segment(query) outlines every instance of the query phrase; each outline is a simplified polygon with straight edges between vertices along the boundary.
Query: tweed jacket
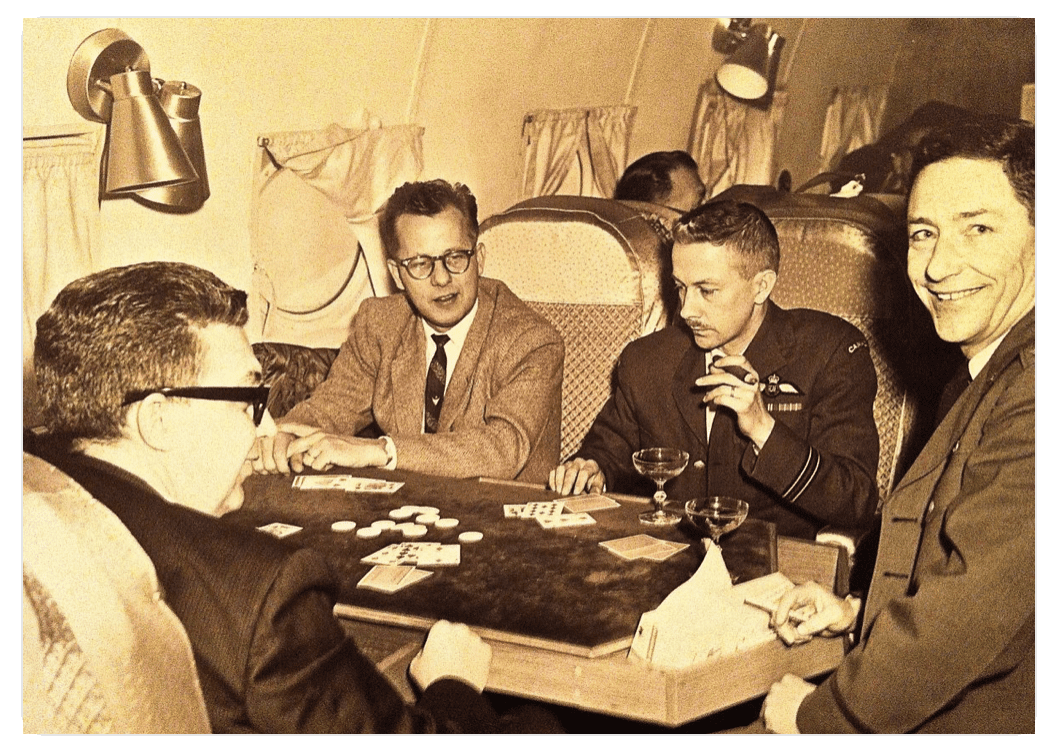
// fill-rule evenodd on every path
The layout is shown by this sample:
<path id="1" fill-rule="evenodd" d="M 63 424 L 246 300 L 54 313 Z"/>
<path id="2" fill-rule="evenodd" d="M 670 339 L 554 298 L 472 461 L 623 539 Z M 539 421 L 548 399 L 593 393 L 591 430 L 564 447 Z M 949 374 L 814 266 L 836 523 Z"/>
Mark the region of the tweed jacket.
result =
<path id="1" fill-rule="evenodd" d="M 339 586 L 320 554 L 167 501 L 137 477 L 105 462 L 81 455 L 48 452 L 44 455 L 117 515 L 152 560 L 169 606 L 180 619 L 190 640 L 213 732 L 309 733 L 414 732 L 493 732 L 497 717 L 483 697 L 461 681 L 446 678 L 431 685 L 414 707 L 407 706 L 390 683 L 344 633 L 332 612 Z"/>
<path id="2" fill-rule="evenodd" d="M 531 482 L 544 482 L 559 453 L 564 345 L 557 331 L 498 280 L 479 278 L 478 309 L 447 387 L 436 434 L 422 434 L 424 392 L 427 366 L 423 326 L 404 294 L 364 300 L 353 320 L 349 337 L 340 351 L 325 382 L 280 420 L 312 425 L 334 433 L 354 435 L 373 422 L 395 442 L 398 468 L 442 476 L 513 478 Z"/>
<path id="3" fill-rule="evenodd" d="M 942 733 L 1031 732 L 1035 730 L 1035 327 L 1033 310 L 1004 339 L 995 354 L 947 414 L 885 505 L 875 572 L 867 599 L 860 643 L 833 674 L 802 702 L 796 719 L 803 732 L 937 732 Z"/>
<path id="4" fill-rule="evenodd" d="M 705 495 L 725 494 L 748 501 L 751 517 L 776 523 L 780 534 L 812 538 L 823 525 L 866 526 L 873 520 L 878 496 L 875 479 L 880 445 L 873 415 L 877 378 L 864 336 L 854 326 L 832 315 L 805 309 L 784 310 L 769 302 L 764 320 L 744 354 L 761 378 L 764 402 L 777 425 L 759 455 L 737 428 L 736 417 L 729 409 L 717 408 L 709 439 L 706 434 L 706 409 L 702 399 L 704 392 L 693 383 L 705 372 L 704 354 L 687 329 L 678 323 L 628 344 L 622 353 L 615 372 L 613 393 L 584 439 L 577 456 L 595 460 L 604 471 L 609 491 L 652 494 L 654 484 L 641 480 L 632 468 L 631 453 L 645 447 L 676 447 L 691 454 L 686 471 L 665 486 L 671 501 L 683 501 Z"/>

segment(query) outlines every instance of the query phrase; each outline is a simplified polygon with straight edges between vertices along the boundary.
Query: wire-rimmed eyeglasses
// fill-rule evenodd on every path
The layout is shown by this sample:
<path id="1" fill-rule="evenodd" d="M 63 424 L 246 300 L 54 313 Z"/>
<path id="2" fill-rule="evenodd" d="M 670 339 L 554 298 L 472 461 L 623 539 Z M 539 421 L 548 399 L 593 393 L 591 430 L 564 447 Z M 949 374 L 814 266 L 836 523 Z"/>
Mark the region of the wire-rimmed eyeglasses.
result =
<path id="1" fill-rule="evenodd" d="M 253 409 L 253 421 L 256 426 L 260 425 L 269 399 L 270 387 L 263 385 L 257 386 L 242 386 L 220 387 L 203 386 L 183 387 L 170 387 L 130 392 L 121 403 L 127 405 L 140 401 L 152 394 L 161 394 L 167 397 L 178 397 L 217 401 L 240 402 L 251 404 Z"/>
<path id="2" fill-rule="evenodd" d="M 396 263 L 406 269 L 409 275 L 416 280 L 424 280 L 430 277 L 433 273 L 436 261 L 441 261 L 447 272 L 451 274 L 462 274 L 467 270 L 470 264 L 471 257 L 476 253 L 477 249 L 455 249 L 448 251 L 437 257 L 426 255 L 419 255 L 406 259 L 396 261 Z"/>

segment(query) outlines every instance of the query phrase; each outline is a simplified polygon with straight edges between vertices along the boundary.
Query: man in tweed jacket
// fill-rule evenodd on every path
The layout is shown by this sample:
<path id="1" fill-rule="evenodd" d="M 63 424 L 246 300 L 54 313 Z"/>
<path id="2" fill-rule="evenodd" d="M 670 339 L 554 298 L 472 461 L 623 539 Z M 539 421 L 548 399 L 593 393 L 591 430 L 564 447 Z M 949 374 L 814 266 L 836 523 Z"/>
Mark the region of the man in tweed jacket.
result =
<path id="1" fill-rule="evenodd" d="M 403 294 L 365 300 L 325 382 L 280 420 L 278 435 L 261 439 L 261 457 L 254 467 L 262 472 L 301 470 L 303 465 L 314 468 L 379 466 L 457 477 L 483 476 L 543 483 L 549 466 L 558 459 L 564 347 L 558 332 L 499 281 L 480 277 L 485 259 L 485 246 L 478 244 L 477 202 L 466 187 L 439 181 L 403 184 L 388 200 L 379 226 L 391 274 Z M 355 435 L 374 423 L 383 435 L 377 440 Z M 437 390 L 430 390 L 429 374 L 437 369 L 441 374 Z M 438 349 L 447 359 L 445 367 L 434 364 Z M 425 409 L 425 391 L 437 409 Z"/>

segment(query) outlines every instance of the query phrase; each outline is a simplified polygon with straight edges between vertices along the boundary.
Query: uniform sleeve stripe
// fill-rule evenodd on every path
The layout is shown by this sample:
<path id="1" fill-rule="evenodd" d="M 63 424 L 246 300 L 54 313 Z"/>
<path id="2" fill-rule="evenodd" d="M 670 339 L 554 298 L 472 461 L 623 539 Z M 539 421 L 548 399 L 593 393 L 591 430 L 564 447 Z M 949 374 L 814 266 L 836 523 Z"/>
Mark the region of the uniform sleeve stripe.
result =
<path id="1" fill-rule="evenodd" d="M 820 466 L 821 460 L 820 454 L 815 451 L 813 447 L 809 447 L 809 452 L 802 469 L 788 489 L 783 494 L 783 498 L 787 500 L 791 503 L 795 502 L 809 486 L 817 474 Z"/>

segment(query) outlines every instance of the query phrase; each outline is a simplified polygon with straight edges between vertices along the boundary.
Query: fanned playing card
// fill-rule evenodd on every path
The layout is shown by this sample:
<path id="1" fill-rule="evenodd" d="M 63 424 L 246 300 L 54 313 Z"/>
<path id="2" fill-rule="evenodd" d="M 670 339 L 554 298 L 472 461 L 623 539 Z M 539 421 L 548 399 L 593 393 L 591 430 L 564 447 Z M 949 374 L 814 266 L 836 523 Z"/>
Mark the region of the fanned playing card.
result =
<path id="1" fill-rule="evenodd" d="M 361 559 L 362 563 L 375 565 L 440 566 L 453 566 L 460 564 L 460 544 L 454 544 L 445 545 L 435 542 L 406 542 L 390 545 Z"/>

